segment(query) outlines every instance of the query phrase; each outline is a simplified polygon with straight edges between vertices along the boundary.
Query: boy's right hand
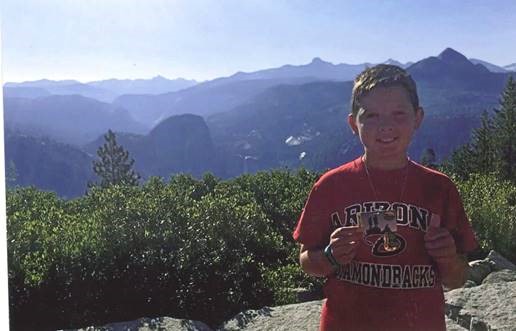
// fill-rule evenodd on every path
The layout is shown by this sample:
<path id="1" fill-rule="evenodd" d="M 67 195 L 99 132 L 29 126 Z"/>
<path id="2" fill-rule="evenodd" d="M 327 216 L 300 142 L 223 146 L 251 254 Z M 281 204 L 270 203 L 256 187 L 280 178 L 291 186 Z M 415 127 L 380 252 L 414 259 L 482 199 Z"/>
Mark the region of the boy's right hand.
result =
<path id="1" fill-rule="evenodd" d="M 361 238 L 363 234 L 359 227 L 340 227 L 333 232 L 330 237 L 330 241 L 329 245 L 331 246 L 333 256 L 341 266 L 350 263 L 355 256 L 358 245 Z"/>

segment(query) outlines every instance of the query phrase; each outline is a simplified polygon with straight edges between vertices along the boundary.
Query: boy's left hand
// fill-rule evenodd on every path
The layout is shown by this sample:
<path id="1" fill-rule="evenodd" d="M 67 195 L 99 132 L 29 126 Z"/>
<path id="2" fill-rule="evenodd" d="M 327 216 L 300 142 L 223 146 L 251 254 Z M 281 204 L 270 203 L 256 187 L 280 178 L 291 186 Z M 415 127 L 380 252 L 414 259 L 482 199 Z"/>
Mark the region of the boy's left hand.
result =
<path id="1" fill-rule="evenodd" d="M 457 254 L 455 242 L 449 231 L 446 228 L 440 227 L 440 216 L 436 214 L 433 214 L 428 228 L 424 238 L 426 250 L 436 263 L 441 264 L 445 264 L 453 261 L 457 258 Z"/>

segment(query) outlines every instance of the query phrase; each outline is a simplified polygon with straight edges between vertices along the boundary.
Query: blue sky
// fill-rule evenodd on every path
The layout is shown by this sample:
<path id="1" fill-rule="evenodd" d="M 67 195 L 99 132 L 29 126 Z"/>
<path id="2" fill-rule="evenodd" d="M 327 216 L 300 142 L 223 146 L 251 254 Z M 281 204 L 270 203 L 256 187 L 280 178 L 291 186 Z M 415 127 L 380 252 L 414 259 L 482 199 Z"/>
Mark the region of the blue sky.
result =
<path id="1" fill-rule="evenodd" d="M 210 1 L 190 0 L 179 1 L 169 0 L 23 0 L 2 0 L 0 5 L 2 24 L 3 56 L 3 81 L 18 81 L 42 79 L 75 79 L 85 81 L 112 78 L 148 78 L 159 75 L 169 78 L 183 77 L 189 79 L 204 80 L 230 75 L 238 71 L 251 71 L 289 64 L 306 64 L 315 56 L 334 63 L 380 62 L 393 58 L 402 62 L 413 61 L 437 54 L 447 47 L 451 47 L 471 58 L 478 58 L 499 65 L 506 65 L 516 62 L 516 1 L 350 1 L 214 0 Z"/>

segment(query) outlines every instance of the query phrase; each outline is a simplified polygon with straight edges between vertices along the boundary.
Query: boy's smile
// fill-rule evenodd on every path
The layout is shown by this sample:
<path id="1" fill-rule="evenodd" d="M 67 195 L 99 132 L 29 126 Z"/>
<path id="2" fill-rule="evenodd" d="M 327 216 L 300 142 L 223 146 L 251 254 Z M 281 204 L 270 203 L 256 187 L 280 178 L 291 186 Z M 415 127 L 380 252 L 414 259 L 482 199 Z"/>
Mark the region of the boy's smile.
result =
<path id="1" fill-rule="evenodd" d="M 410 101 L 406 90 L 400 86 L 392 87 L 376 87 L 360 99 L 361 106 L 357 114 L 348 116 L 348 122 L 354 132 L 358 134 L 365 150 L 365 156 L 368 166 L 385 169 L 394 169 L 403 167 L 407 161 L 406 153 L 414 132 L 419 126 L 423 117 L 423 110 L 419 108 L 415 110 Z"/>

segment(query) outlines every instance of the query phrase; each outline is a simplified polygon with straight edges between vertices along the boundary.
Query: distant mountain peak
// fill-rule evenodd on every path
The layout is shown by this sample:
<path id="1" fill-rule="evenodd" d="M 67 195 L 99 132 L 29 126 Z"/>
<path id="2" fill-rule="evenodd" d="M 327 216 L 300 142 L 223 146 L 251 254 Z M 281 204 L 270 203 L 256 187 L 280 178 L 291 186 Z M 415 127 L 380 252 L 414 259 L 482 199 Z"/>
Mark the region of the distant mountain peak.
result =
<path id="1" fill-rule="evenodd" d="M 400 62 L 391 58 L 388 59 L 382 63 L 386 64 L 395 65 L 401 67 L 405 66 Z"/>
<path id="2" fill-rule="evenodd" d="M 444 62 L 448 63 L 452 63 L 469 62 L 469 60 L 462 54 L 451 48 L 446 48 L 445 50 L 441 52 L 438 56 L 438 58 Z"/>
<path id="3" fill-rule="evenodd" d="M 516 71 L 516 63 L 514 63 L 504 66 L 504 70 L 505 69 L 509 71 Z"/>
<path id="4" fill-rule="evenodd" d="M 319 57 L 314 57 L 311 62 L 310 64 L 313 65 L 326 65 L 330 64 L 331 66 L 331 63 L 329 62 L 327 62 L 323 60 Z"/>

